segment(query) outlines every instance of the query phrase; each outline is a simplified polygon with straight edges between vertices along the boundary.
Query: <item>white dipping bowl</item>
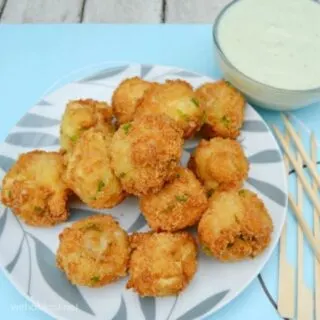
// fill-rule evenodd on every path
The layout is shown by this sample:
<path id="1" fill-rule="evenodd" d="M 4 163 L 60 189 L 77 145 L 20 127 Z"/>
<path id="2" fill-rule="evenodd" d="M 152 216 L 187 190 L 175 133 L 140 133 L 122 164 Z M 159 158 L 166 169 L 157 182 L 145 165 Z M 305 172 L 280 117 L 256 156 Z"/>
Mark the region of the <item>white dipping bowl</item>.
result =
<path id="1" fill-rule="evenodd" d="M 221 11 L 216 20 L 213 29 L 213 35 L 215 50 L 219 66 L 222 72 L 224 78 L 245 95 L 249 103 L 268 109 L 281 111 L 285 111 L 302 108 L 318 102 L 320 101 L 320 87 L 311 89 L 299 90 L 283 89 L 270 86 L 255 80 L 242 72 L 233 65 L 228 59 L 224 53 L 219 43 L 218 36 L 220 22 L 225 13 L 236 3 L 241 0 L 237 0 L 229 4 Z"/>

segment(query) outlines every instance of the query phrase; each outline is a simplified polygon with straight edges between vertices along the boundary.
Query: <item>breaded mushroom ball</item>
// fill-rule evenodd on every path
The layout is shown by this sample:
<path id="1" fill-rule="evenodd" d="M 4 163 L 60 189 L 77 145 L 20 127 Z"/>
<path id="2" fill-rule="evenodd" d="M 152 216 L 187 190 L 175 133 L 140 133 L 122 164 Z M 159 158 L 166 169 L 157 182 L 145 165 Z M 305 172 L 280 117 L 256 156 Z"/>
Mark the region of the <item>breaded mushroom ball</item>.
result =
<path id="1" fill-rule="evenodd" d="M 48 152 L 36 150 L 21 155 L 5 176 L 3 180 L 2 191 L 2 203 L 12 209 L 13 213 L 22 219 L 27 224 L 35 226 L 51 226 L 67 220 L 69 214 L 67 208 L 67 199 L 70 192 L 62 178 L 65 168 L 62 155 L 56 152 Z"/>
<path id="2" fill-rule="evenodd" d="M 125 80 L 120 84 L 114 92 L 112 99 L 112 106 L 113 112 L 117 120 L 118 124 L 123 124 L 132 121 L 134 117 L 136 110 L 137 106 L 141 101 L 145 92 L 152 86 L 152 83 L 145 81 L 138 77 L 134 77 Z"/>
<path id="3" fill-rule="evenodd" d="M 62 118 L 60 130 L 60 138 L 61 150 L 66 153 L 71 153 L 76 142 L 85 131 L 93 127 L 105 131 L 106 134 L 112 135 L 114 132 L 114 128 L 112 122 L 112 110 L 107 103 L 90 99 L 84 100 L 73 100 L 68 103 Z"/>
<path id="4" fill-rule="evenodd" d="M 133 234 L 130 238 L 130 246 L 133 251 L 130 259 L 129 268 L 129 273 L 130 277 L 126 288 L 131 288 L 141 296 L 159 296 L 177 295 L 187 286 L 195 274 L 197 267 L 197 248 L 194 240 L 192 236 L 186 232 L 179 232 L 177 233 L 159 233 Z"/>
<path id="5" fill-rule="evenodd" d="M 203 183 L 209 196 L 216 190 L 226 190 L 232 188 L 241 187 L 248 175 L 249 165 L 239 142 L 230 139 L 214 138 L 208 141 L 206 140 L 201 140 L 198 146 L 191 157 L 188 164 L 189 167 Z"/>
<path id="6" fill-rule="evenodd" d="M 111 163 L 116 175 L 120 180 L 124 190 L 131 194 L 139 196 L 157 192 L 163 187 L 164 183 L 174 177 L 176 168 L 179 164 L 181 155 L 183 142 L 182 133 L 173 120 L 164 115 L 158 114 L 155 115 L 147 114 L 135 118 L 133 122 L 121 125 L 113 137 L 111 144 Z"/>
<path id="7" fill-rule="evenodd" d="M 105 134 L 104 131 L 92 128 L 82 134 L 76 144 L 72 153 L 69 158 L 65 178 L 67 184 L 82 201 L 94 208 L 112 208 L 122 201 L 125 197 L 125 193 L 122 188 L 121 184 L 111 167 L 110 150 L 111 137 Z"/>
<path id="8" fill-rule="evenodd" d="M 239 136 L 244 119 L 245 100 L 241 93 L 227 82 L 222 80 L 212 83 L 207 83 L 203 85 L 196 90 L 196 97 L 203 106 L 205 111 L 205 120 L 202 129 L 202 133 L 205 138 L 210 138 L 218 136 L 221 137 L 234 139 Z"/>
<path id="9" fill-rule="evenodd" d="M 258 255 L 269 245 L 273 228 L 272 221 L 262 201 L 252 192 L 248 190 L 232 190 L 215 193 L 209 200 L 209 207 L 199 222 L 198 231 L 199 239 L 206 253 L 210 254 L 222 261 L 235 261 L 247 258 L 252 258 Z"/>
<path id="10" fill-rule="evenodd" d="M 71 226 L 63 230 L 59 237 L 60 242 L 56 257 L 57 266 L 65 273 L 67 277 L 73 284 L 78 285 L 92 287 L 99 287 L 115 281 L 122 277 L 126 276 L 129 257 L 129 243 L 127 234 L 111 216 L 100 214 L 78 221 Z"/>
<path id="11" fill-rule="evenodd" d="M 201 104 L 197 99 L 194 91 L 190 84 L 185 81 L 179 80 L 169 80 L 162 84 L 154 84 L 145 94 L 142 101 L 138 107 L 137 112 L 139 114 L 147 112 L 153 113 L 161 113 L 165 114 L 174 120 L 183 131 L 184 133 L 184 138 L 189 138 L 195 134 L 201 127 L 204 114 L 204 111 Z"/>
<path id="12" fill-rule="evenodd" d="M 191 171 L 185 168 L 178 168 L 175 179 L 171 182 L 167 183 L 162 190 L 157 193 L 140 198 L 140 208 L 150 227 L 156 231 L 177 231 L 193 225 L 197 223 L 206 209 L 207 207 L 207 200 L 206 193 L 203 187 Z"/>

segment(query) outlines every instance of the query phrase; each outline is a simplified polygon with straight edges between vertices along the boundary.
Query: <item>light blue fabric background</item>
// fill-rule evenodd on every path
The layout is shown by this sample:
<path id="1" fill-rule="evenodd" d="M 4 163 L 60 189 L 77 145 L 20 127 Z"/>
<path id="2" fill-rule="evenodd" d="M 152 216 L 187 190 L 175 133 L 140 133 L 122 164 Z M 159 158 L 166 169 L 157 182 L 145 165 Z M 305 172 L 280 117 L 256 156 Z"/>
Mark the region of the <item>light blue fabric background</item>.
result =
<path id="1" fill-rule="evenodd" d="M 211 25 L 22 25 L 0 25 L 0 142 L 4 140 L 10 129 L 55 81 L 69 73 L 87 66 L 108 61 L 127 61 L 154 64 L 173 65 L 215 77 L 220 75 L 214 58 Z M 221 319 L 226 320 L 273 320 L 280 319 L 271 300 L 277 301 L 278 247 L 261 274 L 261 278 L 254 280 L 244 293 L 220 311 L 209 318 L 213 320 Z M 36 309 L 19 294 L 2 272 L 0 272 L 0 318 L 20 320 L 35 319 L 53 319 Z M 297 120 L 293 123 L 303 131 L 303 136 L 306 142 L 308 138 L 308 128 L 316 133 L 320 138 L 320 105 L 316 105 L 305 110 L 293 112 Z M 289 260 L 294 266 L 296 258 L 296 223 L 289 213 Z M 305 276 L 308 286 L 312 287 L 313 277 L 312 256 L 310 250 L 306 244 L 307 251 Z M 279 113 L 257 109 L 268 123 L 281 125 Z M 306 212 L 310 221 L 311 213 L 310 204 L 306 203 Z M 294 186 L 294 178 L 292 174 L 290 186 Z M 267 296 L 263 286 L 270 295 L 271 301 Z"/>

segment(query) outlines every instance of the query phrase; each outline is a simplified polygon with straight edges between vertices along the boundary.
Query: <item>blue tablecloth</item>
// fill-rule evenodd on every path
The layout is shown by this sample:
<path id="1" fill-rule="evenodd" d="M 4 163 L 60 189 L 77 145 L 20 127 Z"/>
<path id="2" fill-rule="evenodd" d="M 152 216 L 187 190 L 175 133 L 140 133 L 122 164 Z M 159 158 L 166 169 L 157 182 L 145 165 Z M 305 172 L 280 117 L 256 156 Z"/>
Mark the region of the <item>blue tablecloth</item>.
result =
<path id="1" fill-rule="evenodd" d="M 0 25 L 0 141 L 4 140 L 9 131 L 30 107 L 35 104 L 47 89 L 56 81 L 71 72 L 87 66 L 107 61 L 126 61 L 177 66 L 215 77 L 220 76 L 214 56 L 213 50 L 211 25 L 22 25 Z M 276 250 L 258 278 L 236 299 L 220 311 L 209 318 L 213 320 L 247 320 L 251 319 L 270 320 L 280 319 L 276 311 L 278 266 L 278 250 Z M 17 320 L 36 319 L 52 319 L 34 307 L 19 294 L 2 272 L 0 272 L 0 319 L 13 319 Z M 320 120 L 320 105 L 315 105 L 304 110 L 293 112 L 295 125 L 301 129 L 306 140 L 308 136 L 308 131 L 313 130 L 320 138 L 320 129 L 317 124 Z M 294 219 L 289 215 L 290 252 L 288 254 L 290 262 L 294 265 L 296 258 L 296 235 Z M 311 287 L 313 279 L 311 253 L 307 247 L 306 267 L 305 269 L 307 286 Z M 275 123 L 281 125 L 279 113 L 257 109 L 269 124 Z"/>

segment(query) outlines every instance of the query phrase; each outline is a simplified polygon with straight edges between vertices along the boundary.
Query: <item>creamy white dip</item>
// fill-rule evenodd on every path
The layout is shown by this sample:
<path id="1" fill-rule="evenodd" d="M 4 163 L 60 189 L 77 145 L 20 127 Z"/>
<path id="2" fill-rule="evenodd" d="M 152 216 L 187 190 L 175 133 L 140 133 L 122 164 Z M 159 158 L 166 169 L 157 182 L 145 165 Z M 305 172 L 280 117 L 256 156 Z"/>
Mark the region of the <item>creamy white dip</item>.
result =
<path id="1" fill-rule="evenodd" d="M 320 4 L 310 0 L 240 0 L 230 7 L 221 18 L 217 32 L 218 41 L 223 52 L 230 62 L 241 72 L 255 80 L 274 87 L 286 89 L 309 89 L 320 87 Z"/>

